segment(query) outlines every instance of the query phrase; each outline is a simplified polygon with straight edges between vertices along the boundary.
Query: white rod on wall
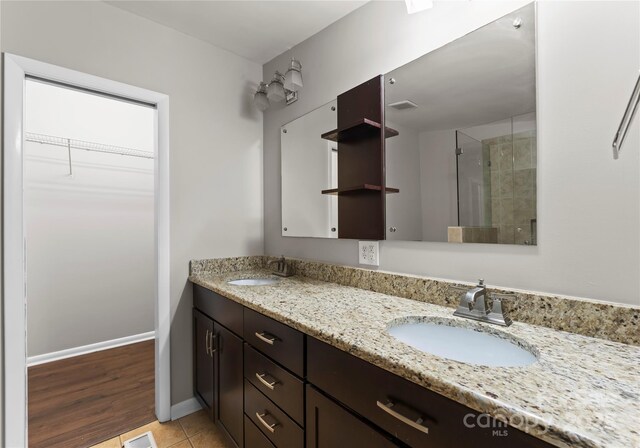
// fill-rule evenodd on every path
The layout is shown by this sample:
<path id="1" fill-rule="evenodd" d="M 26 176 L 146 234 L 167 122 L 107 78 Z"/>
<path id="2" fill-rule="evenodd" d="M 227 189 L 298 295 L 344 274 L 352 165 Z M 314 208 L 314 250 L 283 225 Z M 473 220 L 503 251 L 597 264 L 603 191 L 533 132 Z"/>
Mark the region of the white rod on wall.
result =
<path id="1" fill-rule="evenodd" d="M 69 176 L 71 176 L 73 175 L 71 155 L 71 140 L 67 138 L 68 159 L 69 163 Z"/>
<path id="2" fill-rule="evenodd" d="M 640 102 L 640 73 L 638 78 L 620 124 L 613 141 L 613 147 L 614 159 L 617 159 L 623 143 L 626 137 L 627 133 Z"/>
<path id="3" fill-rule="evenodd" d="M 124 147 L 117 146 L 66 138 L 42 134 L 26 132 L 25 137 L 27 141 L 69 148 L 81 149 L 82 150 L 98 152 L 143 158 L 151 159 L 155 158 L 153 152 Z"/>

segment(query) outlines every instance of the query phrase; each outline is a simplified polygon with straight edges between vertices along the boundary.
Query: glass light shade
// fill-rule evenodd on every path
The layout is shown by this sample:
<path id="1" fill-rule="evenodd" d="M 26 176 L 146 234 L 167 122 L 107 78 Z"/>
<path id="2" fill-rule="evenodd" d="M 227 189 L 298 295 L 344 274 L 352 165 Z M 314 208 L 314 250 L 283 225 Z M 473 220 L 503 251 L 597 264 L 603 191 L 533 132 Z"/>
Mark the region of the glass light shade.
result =
<path id="1" fill-rule="evenodd" d="M 303 87 L 303 83 L 301 71 L 301 66 L 300 62 L 293 58 L 292 58 L 290 67 L 286 73 L 285 77 L 284 86 L 287 89 L 291 91 L 296 91 Z"/>
<path id="2" fill-rule="evenodd" d="M 259 87 L 254 96 L 254 104 L 260 111 L 264 111 L 268 108 L 270 104 L 269 100 L 267 96 L 267 85 L 263 82 L 261 82 Z"/>
<path id="3" fill-rule="evenodd" d="M 277 71 L 268 86 L 267 92 L 267 96 L 270 101 L 277 102 L 281 102 L 285 100 L 286 96 L 283 83 L 283 76 Z"/>

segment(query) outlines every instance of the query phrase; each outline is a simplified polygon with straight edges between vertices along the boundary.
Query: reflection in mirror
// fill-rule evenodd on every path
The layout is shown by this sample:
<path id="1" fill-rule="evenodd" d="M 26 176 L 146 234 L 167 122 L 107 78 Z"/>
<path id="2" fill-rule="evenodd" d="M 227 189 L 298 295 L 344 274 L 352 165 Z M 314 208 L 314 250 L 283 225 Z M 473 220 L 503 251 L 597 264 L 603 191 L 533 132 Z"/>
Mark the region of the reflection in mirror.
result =
<path id="1" fill-rule="evenodd" d="M 337 101 L 335 100 L 281 127 L 282 236 L 334 238 L 338 238 L 337 196 L 321 194 L 322 189 L 337 188 L 337 142 L 321 139 L 321 134 L 337 127 Z"/>
<path id="2" fill-rule="evenodd" d="M 535 6 L 531 4 L 493 22 L 386 75 L 385 100 L 386 125 L 399 131 L 399 135 L 386 141 L 386 184 L 398 187 L 401 193 L 387 196 L 386 211 L 387 239 L 471 243 L 536 244 L 536 99 L 535 76 Z"/>

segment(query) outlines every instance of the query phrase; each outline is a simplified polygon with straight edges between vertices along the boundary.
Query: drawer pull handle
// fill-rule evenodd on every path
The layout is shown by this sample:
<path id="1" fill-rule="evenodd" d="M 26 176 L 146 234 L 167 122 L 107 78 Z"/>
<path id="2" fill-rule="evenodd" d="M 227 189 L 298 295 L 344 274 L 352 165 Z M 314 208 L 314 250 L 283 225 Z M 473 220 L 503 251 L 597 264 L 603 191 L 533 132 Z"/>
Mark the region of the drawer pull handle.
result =
<path id="1" fill-rule="evenodd" d="M 279 426 L 279 423 L 265 411 L 265 412 L 261 414 L 262 413 L 256 412 L 255 414 L 257 418 L 260 422 L 266 429 L 272 433 L 274 433 L 277 426 Z M 265 417 L 269 417 L 274 420 L 274 422 L 270 424 L 265 420 Z"/>
<path id="2" fill-rule="evenodd" d="M 380 401 L 375 402 L 378 407 L 390 415 L 408 425 L 426 434 L 429 434 L 429 428 L 423 424 L 425 423 L 425 418 L 415 411 L 401 404 L 395 404 L 389 400 L 385 404 Z"/>
<path id="3" fill-rule="evenodd" d="M 261 374 L 257 373 L 255 375 L 258 380 L 264 385 L 271 390 L 275 390 L 275 385 L 276 385 L 280 382 L 271 377 L 267 378 L 266 379 L 267 375 L 266 373 Z M 271 379 L 271 381 L 268 380 Z"/>
<path id="4" fill-rule="evenodd" d="M 264 342 L 270 345 L 274 345 L 274 343 L 277 339 L 276 337 L 265 332 L 255 332 L 255 336 Z"/>
<path id="5" fill-rule="evenodd" d="M 210 341 L 209 334 L 210 332 L 207 328 L 205 336 L 205 351 L 207 355 L 210 355 Z"/>

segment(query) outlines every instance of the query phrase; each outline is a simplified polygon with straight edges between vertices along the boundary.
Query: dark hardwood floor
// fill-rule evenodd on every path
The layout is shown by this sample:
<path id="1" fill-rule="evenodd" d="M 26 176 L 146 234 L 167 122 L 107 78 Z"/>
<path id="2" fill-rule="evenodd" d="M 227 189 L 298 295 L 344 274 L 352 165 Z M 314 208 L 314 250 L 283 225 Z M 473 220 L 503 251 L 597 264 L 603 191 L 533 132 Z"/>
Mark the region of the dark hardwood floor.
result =
<path id="1" fill-rule="evenodd" d="M 29 448 L 65 448 L 88 447 L 155 420 L 154 409 L 154 340 L 124 346 L 28 368 L 28 385 L 29 389 L 28 414 Z"/>

